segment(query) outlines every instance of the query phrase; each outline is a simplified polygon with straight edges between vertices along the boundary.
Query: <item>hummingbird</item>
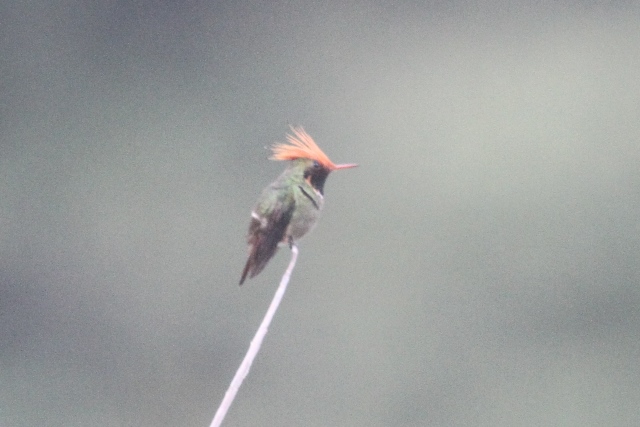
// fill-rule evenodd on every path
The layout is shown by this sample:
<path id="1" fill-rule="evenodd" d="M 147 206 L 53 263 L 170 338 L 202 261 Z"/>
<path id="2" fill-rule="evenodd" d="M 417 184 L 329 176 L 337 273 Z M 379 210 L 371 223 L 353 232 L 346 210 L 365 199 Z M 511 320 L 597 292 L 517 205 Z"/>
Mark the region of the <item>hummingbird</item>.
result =
<path id="1" fill-rule="evenodd" d="M 252 212 L 247 238 L 249 255 L 239 283 L 242 285 L 247 277 L 253 277 L 260 273 L 277 251 L 279 244 L 284 243 L 292 247 L 296 241 L 312 230 L 319 218 L 324 202 L 324 184 L 331 171 L 356 167 L 358 164 L 334 164 L 302 127 L 292 127 L 292 134 L 287 134 L 287 143 L 276 143 L 271 147 L 272 153 L 270 160 L 289 161 L 289 165 L 277 179 L 263 190 Z"/>

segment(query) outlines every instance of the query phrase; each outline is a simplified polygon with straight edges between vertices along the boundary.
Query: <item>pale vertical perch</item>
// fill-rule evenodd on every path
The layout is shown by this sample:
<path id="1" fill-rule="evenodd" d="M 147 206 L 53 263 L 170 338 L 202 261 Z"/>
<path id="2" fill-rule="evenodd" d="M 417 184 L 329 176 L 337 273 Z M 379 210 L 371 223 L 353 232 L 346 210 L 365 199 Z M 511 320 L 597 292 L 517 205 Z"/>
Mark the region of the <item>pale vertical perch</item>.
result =
<path id="1" fill-rule="evenodd" d="M 263 339 L 267 332 L 272 319 L 284 295 L 292 272 L 296 263 L 298 252 L 297 246 L 292 243 L 291 250 L 292 254 L 290 262 L 282 278 L 270 305 L 253 339 L 250 344 L 249 348 L 228 389 L 209 427 L 219 427 L 234 399 L 237 392 L 248 373 L 255 357 L 260 349 Z"/>

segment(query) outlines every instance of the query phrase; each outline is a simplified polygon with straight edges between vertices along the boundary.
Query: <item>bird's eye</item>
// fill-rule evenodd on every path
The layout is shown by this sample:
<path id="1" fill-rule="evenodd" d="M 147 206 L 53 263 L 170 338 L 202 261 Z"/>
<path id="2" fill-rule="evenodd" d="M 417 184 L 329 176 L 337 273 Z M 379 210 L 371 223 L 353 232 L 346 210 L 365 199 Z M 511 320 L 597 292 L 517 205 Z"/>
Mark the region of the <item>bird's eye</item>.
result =
<path id="1" fill-rule="evenodd" d="M 313 165 L 313 167 L 317 169 L 321 167 L 320 166 L 319 162 L 314 160 Z"/>

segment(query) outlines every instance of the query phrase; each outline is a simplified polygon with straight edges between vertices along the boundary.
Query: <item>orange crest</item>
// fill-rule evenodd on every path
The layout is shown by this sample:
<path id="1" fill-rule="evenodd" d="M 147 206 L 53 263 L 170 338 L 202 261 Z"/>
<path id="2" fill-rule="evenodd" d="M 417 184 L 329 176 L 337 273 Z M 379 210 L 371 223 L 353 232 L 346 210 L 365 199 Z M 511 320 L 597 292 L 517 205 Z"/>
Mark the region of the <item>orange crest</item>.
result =
<path id="1" fill-rule="evenodd" d="M 291 127 L 293 134 L 287 134 L 287 143 L 277 143 L 272 146 L 273 155 L 269 159 L 276 160 L 294 160 L 300 158 L 306 158 L 318 161 L 324 167 L 330 170 L 336 169 L 336 166 L 328 157 L 317 145 L 310 135 L 301 127 Z"/>

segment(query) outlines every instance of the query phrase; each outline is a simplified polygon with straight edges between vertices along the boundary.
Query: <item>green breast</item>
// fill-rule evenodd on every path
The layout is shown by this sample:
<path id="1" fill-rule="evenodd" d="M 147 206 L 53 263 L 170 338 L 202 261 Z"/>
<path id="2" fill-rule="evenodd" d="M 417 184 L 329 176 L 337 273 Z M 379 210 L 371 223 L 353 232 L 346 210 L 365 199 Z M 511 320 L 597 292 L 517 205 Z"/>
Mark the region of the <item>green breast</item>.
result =
<path id="1" fill-rule="evenodd" d="M 305 182 L 294 187 L 293 191 L 296 205 L 286 234 L 292 236 L 294 240 L 299 239 L 313 228 L 319 219 L 321 210 L 324 202 L 322 195 L 318 194 L 311 186 Z"/>

